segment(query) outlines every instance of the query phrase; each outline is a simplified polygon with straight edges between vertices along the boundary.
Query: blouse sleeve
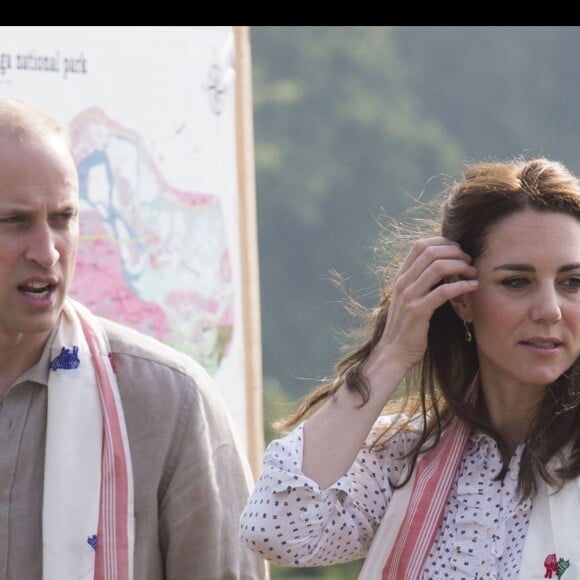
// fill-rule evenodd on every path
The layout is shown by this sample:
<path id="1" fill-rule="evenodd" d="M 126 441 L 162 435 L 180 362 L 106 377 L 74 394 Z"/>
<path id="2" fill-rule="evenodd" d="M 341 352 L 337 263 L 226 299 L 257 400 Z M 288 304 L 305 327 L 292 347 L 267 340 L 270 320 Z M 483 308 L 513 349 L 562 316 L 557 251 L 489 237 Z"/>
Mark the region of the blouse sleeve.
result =
<path id="1" fill-rule="evenodd" d="M 388 480 L 397 481 L 405 468 L 405 460 L 401 458 L 407 448 L 408 438 L 399 437 L 392 439 L 385 450 L 373 450 L 365 444 L 348 472 L 324 490 L 316 482 L 302 474 L 303 428 L 302 424 L 285 437 L 271 442 L 266 449 L 262 473 L 255 485 L 241 518 L 241 539 L 254 551 L 273 563 L 289 566 L 321 566 L 351 561 L 365 557 L 392 495 L 392 488 Z M 372 431 L 367 442 L 375 438 Z M 380 418 L 375 428 L 381 429 Z"/>

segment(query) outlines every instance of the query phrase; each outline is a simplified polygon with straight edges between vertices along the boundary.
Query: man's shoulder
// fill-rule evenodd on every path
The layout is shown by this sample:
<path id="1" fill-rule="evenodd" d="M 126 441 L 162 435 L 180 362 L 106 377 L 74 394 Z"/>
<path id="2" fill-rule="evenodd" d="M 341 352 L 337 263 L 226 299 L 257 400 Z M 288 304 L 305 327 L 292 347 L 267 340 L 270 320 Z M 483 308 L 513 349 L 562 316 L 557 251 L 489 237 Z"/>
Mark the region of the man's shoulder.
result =
<path id="1" fill-rule="evenodd" d="M 135 365 L 147 365 L 151 367 L 159 367 L 193 376 L 197 379 L 205 382 L 209 377 L 203 366 L 189 355 L 155 338 L 128 326 L 103 317 L 97 317 L 108 338 L 112 353 L 114 357 L 129 357 Z"/>

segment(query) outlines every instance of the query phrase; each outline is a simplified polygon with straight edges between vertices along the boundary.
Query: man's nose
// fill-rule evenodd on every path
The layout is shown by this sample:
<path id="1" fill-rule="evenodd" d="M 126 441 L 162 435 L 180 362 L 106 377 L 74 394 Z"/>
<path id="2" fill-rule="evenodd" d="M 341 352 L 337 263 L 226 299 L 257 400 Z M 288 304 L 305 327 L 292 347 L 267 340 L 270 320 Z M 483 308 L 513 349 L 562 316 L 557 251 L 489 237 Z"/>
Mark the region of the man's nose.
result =
<path id="1" fill-rule="evenodd" d="M 38 223 L 30 231 L 28 237 L 28 242 L 26 252 L 26 258 L 36 262 L 46 268 L 52 267 L 58 260 L 60 256 L 56 246 L 56 241 L 55 234 L 47 223 Z"/>

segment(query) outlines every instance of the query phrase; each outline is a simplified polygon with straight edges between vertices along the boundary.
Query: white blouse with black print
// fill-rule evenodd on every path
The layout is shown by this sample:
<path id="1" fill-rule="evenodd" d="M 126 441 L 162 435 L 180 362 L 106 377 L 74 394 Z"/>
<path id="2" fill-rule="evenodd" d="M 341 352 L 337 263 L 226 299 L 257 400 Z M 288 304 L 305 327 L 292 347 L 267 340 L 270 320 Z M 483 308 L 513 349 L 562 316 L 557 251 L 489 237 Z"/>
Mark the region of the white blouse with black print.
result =
<path id="1" fill-rule="evenodd" d="M 378 451 L 363 447 L 348 473 L 324 490 L 302 473 L 303 423 L 285 437 L 272 441 L 266 449 L 262 474 L 256 483 L 241 520 L 241 535 L 244 542 L 265 558 L 279 565 L 309 567 L 341 563 L 365 557 L 393 493 L 389 480 L 396 482 L 406 470 L 406 461 L 401 458 L 416 436 L 411 433 L 402 434 L 391 440 L 387 449 Z M 475 434 L 469 440 L 447 503 L 441 527 L 426 561 L 423 579 L 505 579 L 518 577 L 532 505 L 531 499 L 521 501 L 517 493 L 517 478 L 523 446 L 518 447 L 511 459 L 507 475 L 501 482 L 493 478 L 501 470 L 501 456 L 494 440 L 483 434 Z M 380 417 L 375 428 L 380 429 L 390 418 Z M 368 443 L 374 438 L 374 431 L 369 437 Z"/>

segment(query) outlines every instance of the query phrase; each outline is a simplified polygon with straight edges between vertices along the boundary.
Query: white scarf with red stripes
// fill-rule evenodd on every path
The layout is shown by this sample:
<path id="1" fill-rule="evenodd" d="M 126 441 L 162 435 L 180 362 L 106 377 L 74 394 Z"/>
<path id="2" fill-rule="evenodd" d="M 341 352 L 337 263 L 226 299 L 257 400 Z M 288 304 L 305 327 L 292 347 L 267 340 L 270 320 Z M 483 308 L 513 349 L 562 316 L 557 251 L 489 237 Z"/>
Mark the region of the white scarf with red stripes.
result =
<path id="1" fill-rule="evenodd" d="M 419 580 L 422 576 L 427 558 L 443 517 L 446 502 L 460 463 L 470 432 L 466 424 L 455 418 L 444 432 L 438 445 L 420 458 L 410 480 L 400 489 L 394 492 L 386 513 L 378 529 L 360 574 L 358 580 Z M 577 515 L 580 509 L 580 479 L 567 482 L 559 492 L 555 494 L 541 478 L 534 501 L 520 569 L 519 580 L 529 580 L 544 578 L 568 580 L 580 580 L 580 519 Z M 558 459 L 553 459 L 551 468 L 556 467 Z"/>
<path id="2" fill-rule="evenodd" d="M 52 347 L 48 386 L 48 402 L 43 507 L 43 580 L 133 580 L 134 524 L 133 475 L 125 421 L 107 337 L 94 316 L 78 302 L 68 299 L 65 304 L 61 323 Z"/>

